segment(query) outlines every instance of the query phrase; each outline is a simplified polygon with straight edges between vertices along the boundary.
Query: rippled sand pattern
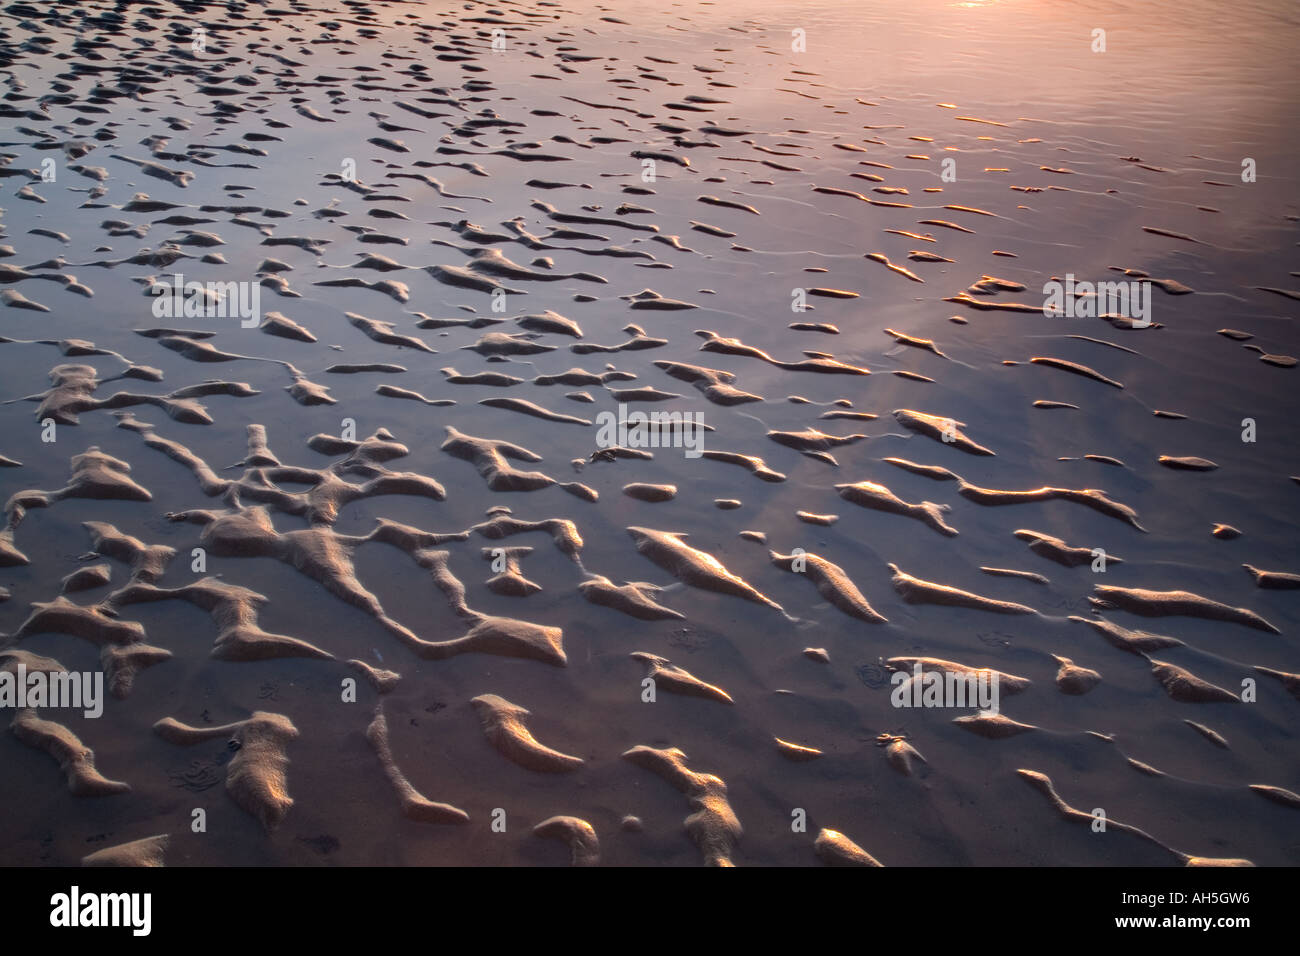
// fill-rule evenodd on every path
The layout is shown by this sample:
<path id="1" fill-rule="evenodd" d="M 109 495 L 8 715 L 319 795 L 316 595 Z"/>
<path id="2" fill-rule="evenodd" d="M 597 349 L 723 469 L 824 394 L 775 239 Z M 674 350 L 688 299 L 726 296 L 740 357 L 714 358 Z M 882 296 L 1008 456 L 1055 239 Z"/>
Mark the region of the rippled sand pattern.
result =
<path id="1" fill-rule="evenodd" d="M 1176 23 L 1115 3 L 808 3 L 360 2 L 13 4 L 0 17 L 0 679 L 103 675 L 102 712 L 1 699 L 0 862 L 11 865 L 1298 865 L 1300 649 L 1296 355 L 1300 356 L 1294 11 L 1235 4 L 1227 31 L 1211 3 L 1180 4 Z M 929 695 L 992 681 L 995 706 Z"/>

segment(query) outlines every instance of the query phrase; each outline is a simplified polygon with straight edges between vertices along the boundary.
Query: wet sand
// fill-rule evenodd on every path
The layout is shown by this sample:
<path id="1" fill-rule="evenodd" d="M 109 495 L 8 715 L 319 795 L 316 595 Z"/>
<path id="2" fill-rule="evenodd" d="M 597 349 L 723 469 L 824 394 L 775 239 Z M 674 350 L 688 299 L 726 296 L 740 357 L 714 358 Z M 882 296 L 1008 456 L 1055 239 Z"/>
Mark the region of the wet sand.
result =
<path id="1" fill-rule="evenodd" d="M 307 9 L 160 3 L 161 16 L 101 3 L 7 5 L 0 26 L 0 671 L 104 673 L 104 715 L 36 706 L 0 713 L 0 862 L 9 865 L 1298 865 L 1300 681 L 1296 333 L 1300 231 L 1293 54 L 1300 22 L 1267 4 L 1186 3 L 1166 22 L 1103 0 L 1082 4 L 689 2 L 660 11 L 629 3 L 325 3 Z M 999 674 L 1000 710 L 895 707 L 891 678 L 914 668 L 960 677 Z M 1065 277 L 1145 287 L 1151 321 L 1071 295 L 1072 317 L 1044 314 L 1045 284 Z M 666 425 L 647 448 L 608 442 L 600 426 L 621 411 L 698 415 L 697 447 Z M 162 314 L 154 307 L 175 277 L 236 286 L 206 294 L 208 310 L 261 296 L 254 315 Z"/>

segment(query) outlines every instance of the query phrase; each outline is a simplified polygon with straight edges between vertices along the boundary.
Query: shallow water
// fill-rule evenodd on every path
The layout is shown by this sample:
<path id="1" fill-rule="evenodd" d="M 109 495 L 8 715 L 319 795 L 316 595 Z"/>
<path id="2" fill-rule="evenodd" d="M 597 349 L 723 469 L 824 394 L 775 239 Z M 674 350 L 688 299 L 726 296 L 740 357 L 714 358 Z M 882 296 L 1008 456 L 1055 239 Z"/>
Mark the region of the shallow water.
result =
<path id="1" fill-rule="evenodd" d="M 247 383 L 257 394 L 197 397 L 211 424 L 187 424 L 154 405 L 54 410 L 54 441 L 32 402 L 0 405 L 0 479 L 17 559 L 0 568 L 0 633 L 13 635 L 83 562 L 111 565 L 110 584 L 68 596 L 143 625 L 146 642 L 171 652 L 96 720 L 48 708 L 130 793 L 75 797 L 52 755 L 3 734 L 0 839 L 6 864 L 73 864 L 93 851 L 168 833 L 167 864 L 567 864 L 570 850 L 531 829 L 556 814 L 590 822 L 603 864 L 698 864 L 711 838 L 735 864 L 810 865 L 821 828 L 840 831 L 885 865 L 1176 865 L 1179 854 L 1278 865 L 1300 863 L 1294 809 L 1249 787 L 1299 791 L 1293 694 L 1255 667 L 1300 672 L 1293 591 L 1259 586 L 1241 565 L 1287 574 L 1296 568 L 1295 370 L 1260 358 L 1297 356 L 1296 13 L 1276 5 L 996 2 L 673 4 L 342 4 L 229 19 L 224 6 L 88 22 L 112 4 L 5 8 L 2 29 L 3 266 L 74 280 L 5 275 L 5 286 L 49 310 L 0 309 L 2 399 L 45 394 L 55 365 L 92 365 L 100 400 L 120 391 L 153 397 L 210 380 Z M 346 560 L 258 537 L 281 557 L 228 555 L 174 513 L 269 506 L 276 533 L 308 528 L 302 473 L 244 470 L 253 423 L 283 465 L 322 470 L 348 453 L 308 448 L 311 436 L 388 432 L 409 453 L 371 458 L 334 478 L 358 485 L 386 469 L 436 479 L 446 497 L 393 493 L 347 500 L 320 535 L 369 536 L 381 518 L 433 532 L 463 532 L 503 505 L 523 520 L 572 519 L 584 543 L 575 562 L 543 530 L 435 544 L 467 592 L 458 613 L 412 547 L 352 540 L 356 580 L 385 618 L 327 591 L 322 578 L 347 576 Z M 255 625 L 313 644 L 330 658 L 213 659 L 219 629 L 206 610 L 180 600 L 125 601 L 130 564 L 90 555 L 89 520 L 176 551 L 157 587 L 193 584 L 193 548 L 206 548 L 206 574 L 265 595 Z M 768 482 L 735 465 L 658 447 L 652 459 L 593 460 L 597 429 L 478 403 L 508 397 L 594 422 L 630 386 L 681 396 L 631 407 L 702 415 L 705 449 L 760 457 L 785 480 Z M 952 722 L 972 709 L 895 709 L 883 660 L 934 657 L 1031 679 L 1001 710 L 1036 731 L 990 740 Z M 166 716 L 199 728 L 243 721 L 258 710 L 292 720 L 282 820 L 270 829 L 224 787 L 232 752 L 223 738 L 178 747 L 152 729 Z M 227 318 L 156 319 L 144 279 L 255 282 L 266 258 L 282 260 L 292 298 L 260 286 L 261 305 L 310 330 L 316 343 L 275 336 Z M 1151 288 L 1151 329 L 948 301 L 988 276 L 1013 284 L 968 302 L 1041 306 L 1048 279 L 1122 280 L 1112 266 L 1183 284 L 1190 295 Z M 1152 654 L 1232 693 L 1257 680 L 1253 703 L 1172 700 L 1145 662 L 1070 616 L 1110 621 L 1184 642 Z M 442 656 L 418 643 L 459 639 L 482 614 L 562 628 L 565 666 L 491 652 Z M 595 490 L 595 503 L 556 487 L 493 491 L 471 462 L 441 450 L 448 428 L 541 455 L 512 465 Z M 538 773 L 495 748 L 470 700 L 488 693 L 525 708 L 536 741 L 586 762 L 573 772 Z M 1188 592 L 1260 615 L 1280 633 L 1192 615 L 1149 617 L 1089 604 L 1097 585 Z M 743 833 L 737 840 L 715 801 L 690 836 L 691 796 L 623 754 L 635 746 L 682 749 L 691 772 L 718 776 Z M 1136 512 L 1139 525 L 1060 498 L 990 507 L 885 458 L 943 467 L 978 489 L 1095 489 Z M 71 458 L 94 446 L 124 463 L 151 501 L 34 496 L 67 485 Z M 679 533 L 785 611 L 709 589 L 692 559 L 639 553 L 628 527 Z M 468 813 L 464 826 L 408 820 L 365 732 L 382 702 L 395 764 L 418 793 Z M 767 551 L 815 554 L 841 567 L 886 625 L 850 617 Z M 26 630 L 5 643 L 80 671 L 100 668 L 100 650 L 84 626 Z M 653 600 L 685 616 L 648 621 L 587 600 L 577 586 L 592 576 L 664 586 Z M 915 577 L 1036 610 L 1032 616 L 903 601 L 889 564 Z M 646 704 L 636 651 L 659 655 L 731 695 L 731 704 L 666 691 Z M 935 501 L 958 536 L 843 499 L 834 486 L 875 481 L 909 504 Z M 1124 559 L 1101 573 L 1048 560 L 1012 535 L 1022 528 Z M 483 548 L 532 546 L 520 570 L 542 590 L 523 599 L 493 592 Z M 1062 817 L 1016 770 L 1045 773 L 1069 806 L 1144 830 L 1166 847 Z M 655 361 L 721 369 L 760 401 L 720 405 Z M 473 249 L 492 249 L 531 272 L 448 286 L 425 267 L 467 267 Z M 989 457 L 908 429 L 892 413 L 907 408 L 954 420 Z M 186 465 L 146 445 L 139 422 L 206 462 L 226 485 L 209 497 Z M 553 350 L 492 361 L 469 347 L 489 333 L 524 333 Z M 835 465 L 765 435 L 809 429 L 867 438 L 828 449 Z M 1061 693 L 1054 654 L 1102 675 L 1087 695 Z M 438 354 L 370 339 L 345 313 L 389 323 Z M 903 735 L 925 758 L 908 777 L 887 761 L 879 734 Z M 631 322 L 665 346 L 577 355 L 570 345 L 624 343 Z M 515 319 L 552 310 L 578 324 L 582 337 L 528 330 Z M 531 382 L 575 367 L 636 376 L 583 386 Z M 406 283 L 410 298 L 316 283 L 350 278 Z M 701 347 L 697 329 L 740 341 L 780 362 Z M 443 368 L 523 378 L 511 387 L 448 383 Z M 670 502 L 635 501 L 620 490 L 632 482 L 676 485 Z M 811 349 L 871 376 L 795 369 Z M 151 176 L 120 156 L 194 173 L 187 186 Z M 100 266 L 173 243 L 190 258 Z M 401 674 L 383 696 L 347 660 Z M 197 341 L 245 358 L 206 364 L 182 354 Z M 216 333 L 188 343 L 135 334 L 159 326 Z M 1120 390 L 1030 358 L 1072 361 L 1123 385 Z M 335 404 L 301 404 L 288 363 Z M 434 319 L 494 318 L 493 326 L 420 328 L 416 311 Z M 696 309 L 632 308 L 645 288 Z M 375 393 L 383 384 L 456 403 L 440 407 Z M 808 295 L 809 311 L 792 312 L 792 289 L 856 292 L 855 298 Z M 823 750 L 819 760 L 791 762 L 773 738 Z M 448 226 L 463 219 L 504 237 L 477 244 Z M 398 364 L 405 372 L 326 372 L 341 362 Z M 1207 458 L 1214 471 L 1169 469 L 1159 456 Z M 982 566 L 1040 573 L 1050 583 L 987 575 Z M 533 201 L 610 224 L 554 220 Z M 177 208 L 125 211 L 137 192 Z M 386 255 L 406 269 L 358 268 L 363 255 Z M 128 365 L 155 367 L 163 379 L 117 378 Z M 114 354 L 59 354 L 71 338 Z M 797 511 L 840 516 L 829 527 L 800 522 Z M 219 246 L 185 244 L 189 229 L 218 235 Z M 649 183 L 638 150 L 690 161 L 657 160 Z M 942 355 L 897 341 L 885 329 L 931 342 Z M 833 324 L 837 335 L 790 329 L 795 322 Z M 262 242 L 311 236 L 320 250 Z M 1187 725 L 1190 719 L 1222 735 L 1226 750 Z M 498 313 L 486 280 L 511 289 Z M 1210 535 L 1219 521 L 1242 531 L 1235 541 Z M 207 833 L 190 832 L 193 809 L 207 811 Z M 104 167 L 102 184 L 71 167 Z M 405 154 L 367 141 L 400 138 Z M 111 220 L 144 233 L 110 236 Z M 339 181 L 350 159 L 361 185 Z"/>

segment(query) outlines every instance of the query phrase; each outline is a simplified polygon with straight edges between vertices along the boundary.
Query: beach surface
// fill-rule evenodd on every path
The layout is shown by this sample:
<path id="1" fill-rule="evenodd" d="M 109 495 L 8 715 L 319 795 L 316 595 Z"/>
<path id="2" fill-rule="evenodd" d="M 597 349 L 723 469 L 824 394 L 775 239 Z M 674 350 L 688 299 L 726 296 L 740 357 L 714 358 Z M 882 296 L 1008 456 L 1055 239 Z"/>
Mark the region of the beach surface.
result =
<path id="1" fill-rule="evenodd" d="M 620 3 L 160 3 L 10 3 L 0 15 L 0 676 L 102 675 L 103 711 L 0 702 L 0 863 L 7 865 L 628 865 L 1143 866 L 1300 864 L 1300 550 L 1298 83 L 1296 10 L 1269 3 L 998 2 Z M 995 706 L 946 697 L 956 687 L 995 687 Z"/>

